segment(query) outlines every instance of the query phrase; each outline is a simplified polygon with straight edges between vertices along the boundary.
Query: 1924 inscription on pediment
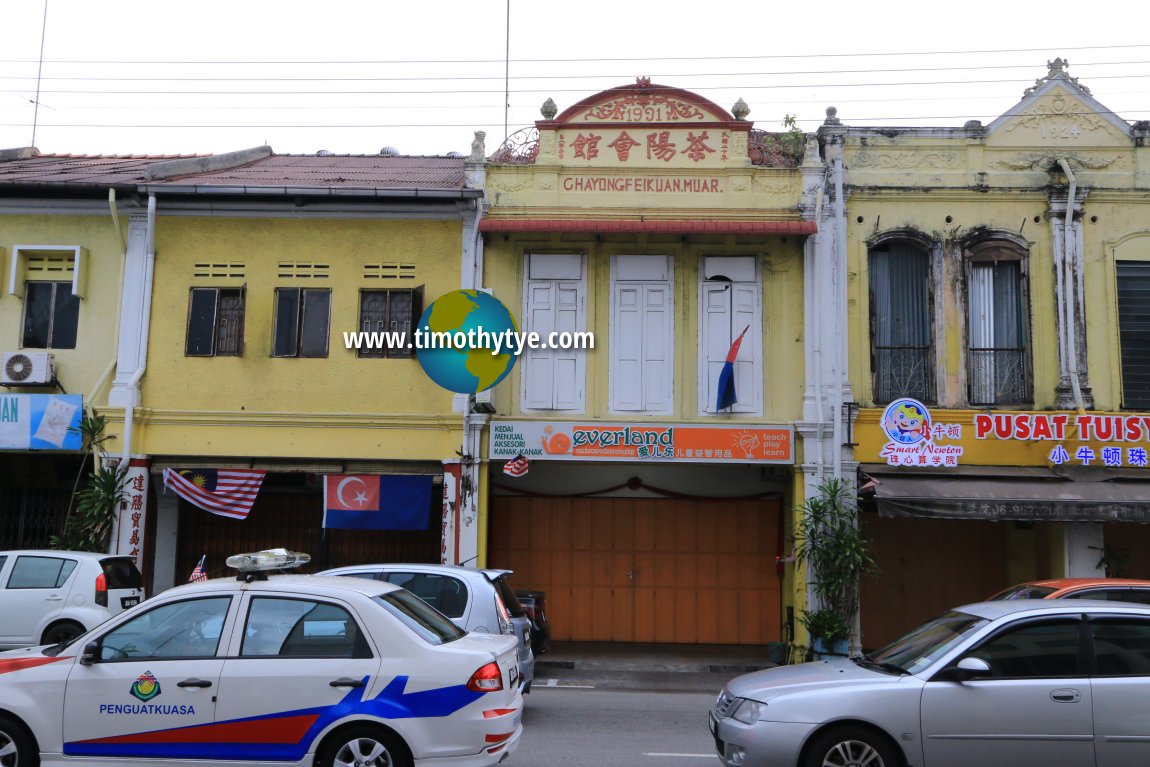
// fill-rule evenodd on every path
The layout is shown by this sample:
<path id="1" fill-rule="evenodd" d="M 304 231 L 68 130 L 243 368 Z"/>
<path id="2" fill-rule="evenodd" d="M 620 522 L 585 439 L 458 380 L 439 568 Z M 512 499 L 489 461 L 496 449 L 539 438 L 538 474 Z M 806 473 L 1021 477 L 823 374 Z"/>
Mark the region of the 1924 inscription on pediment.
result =
<path id="1" fill-rule="evenodd" d="M 1130 136 L 1106 115 L 1097 111 L 1095 106 L 1066 89 L 1059 87 L 1045 93 L 1025 100 L 1016 108 L 999 120 L 987 139 L 987 146 L 1036 147 L 1056 146 L 1073 147 L 1130 147 Z"/>

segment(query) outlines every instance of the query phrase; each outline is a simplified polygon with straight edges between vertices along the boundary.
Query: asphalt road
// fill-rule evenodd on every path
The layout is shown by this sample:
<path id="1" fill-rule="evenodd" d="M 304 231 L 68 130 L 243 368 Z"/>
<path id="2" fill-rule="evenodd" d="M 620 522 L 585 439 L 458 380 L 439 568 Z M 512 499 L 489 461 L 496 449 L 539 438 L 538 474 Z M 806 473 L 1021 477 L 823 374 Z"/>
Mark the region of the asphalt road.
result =
<path id="1" fill-rule="evenodd" d="M 727 676 L 712 674 L 676 673 L 622 673 L 618 672 L 549 674 L 546 670 L 535 679 L 533 691 L 526 697 L 523 738 L 518 750 L 504 764 L 513 767 L 709 767 L 719 764 L 705 716 Z"/>

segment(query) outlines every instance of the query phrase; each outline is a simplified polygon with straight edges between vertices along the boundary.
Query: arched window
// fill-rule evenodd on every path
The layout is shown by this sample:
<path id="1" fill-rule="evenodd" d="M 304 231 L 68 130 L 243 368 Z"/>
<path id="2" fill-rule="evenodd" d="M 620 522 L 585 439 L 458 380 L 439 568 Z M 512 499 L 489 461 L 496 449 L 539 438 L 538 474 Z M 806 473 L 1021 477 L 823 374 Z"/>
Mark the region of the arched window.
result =
<path id="1" fill-rule="evenodd" d="M 1031 386 L 1026 279 L 1026 251 L 1012 242 L 992 239 L 967 247 L 967 296 L 968 316 L 967 340 L 969 403 L 973 405 L 1015 405 L 1031 402 Z"/>
<path id="2" fill-rule="evenodd" d="M 933 358 L 933 338 L 931 322 L 930 255 L 927 249 L 911 239 L 887 240 L 871 248 L 869 262 L 873 387 L 876 404 L 886 403 L 898 398 L 908 397 L 932 404 L 936 399 Z"/>

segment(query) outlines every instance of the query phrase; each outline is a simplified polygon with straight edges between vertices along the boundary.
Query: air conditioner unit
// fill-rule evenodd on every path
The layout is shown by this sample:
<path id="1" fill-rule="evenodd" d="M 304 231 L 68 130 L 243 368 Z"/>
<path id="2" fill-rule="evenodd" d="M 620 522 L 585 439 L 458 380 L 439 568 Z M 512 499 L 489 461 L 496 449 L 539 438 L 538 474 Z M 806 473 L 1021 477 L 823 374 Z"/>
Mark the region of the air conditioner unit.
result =
<path id="1" fill-rule="evenodd" d="M 32 386 L 53 384 L 56 379 L 56 372 L 54 355 L 46 352 L 21 352 L 4 352 L 0 372 L 0 384 L 11 386 Z"/>

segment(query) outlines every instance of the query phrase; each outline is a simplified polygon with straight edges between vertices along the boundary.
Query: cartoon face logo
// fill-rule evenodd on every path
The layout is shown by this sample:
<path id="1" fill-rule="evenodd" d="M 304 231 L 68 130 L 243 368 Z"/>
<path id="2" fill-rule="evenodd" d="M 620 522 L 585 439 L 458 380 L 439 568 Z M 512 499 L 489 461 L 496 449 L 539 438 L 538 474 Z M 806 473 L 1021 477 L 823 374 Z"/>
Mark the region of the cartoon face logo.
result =
<path id="1" fill-rule="evenodd" d="M 161 693 L 161 688 L 157 679 L 152 675 L 150 671 L 147 671 L 133 683 L 130 691 L 132 695 L 141 701 L 146 702 L 157 696 Z"/>
<path id="2" fill-rule="evenodd" d="M 930 415 L 926 406 L 914 399 L 904 398 L 890 403 L 884 411 L 881 425 L 889 437 L 896 442 L 906 444 L 911 444 L 930 439 Z"/>

